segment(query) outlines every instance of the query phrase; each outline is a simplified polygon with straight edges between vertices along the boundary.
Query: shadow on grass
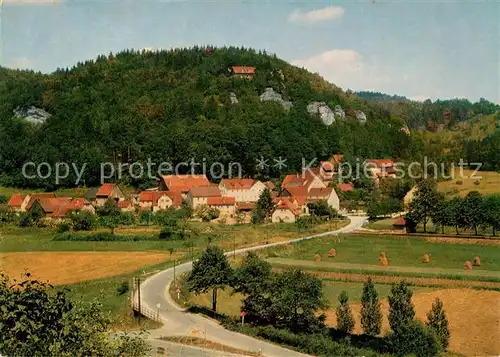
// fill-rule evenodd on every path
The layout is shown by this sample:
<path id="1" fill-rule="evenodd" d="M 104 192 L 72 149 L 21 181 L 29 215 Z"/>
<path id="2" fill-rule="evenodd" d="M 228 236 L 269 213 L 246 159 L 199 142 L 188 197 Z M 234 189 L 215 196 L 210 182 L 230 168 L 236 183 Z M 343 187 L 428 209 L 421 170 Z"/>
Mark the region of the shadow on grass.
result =
<path id="1" fill-rule="evenodd" d="M 341 342 L 348 338 L 352 347 L 363 349 L 369 349 L 381 354 L 390 353 L 391 351 L 389 343 L 385 337 L 380 337 L 364 335 L 351 334 L 347 334 L 339 331 L 333 328 L 328 328 L 328 334 L 333 341 Z"/>

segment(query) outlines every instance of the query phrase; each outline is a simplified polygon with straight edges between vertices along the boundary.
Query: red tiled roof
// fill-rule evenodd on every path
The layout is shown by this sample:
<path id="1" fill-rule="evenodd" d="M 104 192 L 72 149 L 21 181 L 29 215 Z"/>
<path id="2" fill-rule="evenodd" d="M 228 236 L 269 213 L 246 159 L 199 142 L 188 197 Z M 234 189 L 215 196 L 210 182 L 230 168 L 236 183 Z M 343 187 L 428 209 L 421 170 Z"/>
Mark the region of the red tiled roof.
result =
<path id="1" fill-rule="evenodd" d="M 208 198 L 207 199 L 207 204 L 210 205 L 226 205 L 231 206 L 235 204 L 235 198 L 233 197 L 210 197 Z"/>
<path id="2" fill-rule="evenodd" d="M 288 186 L 284 189 L 291 195 L 289 196 L 306 196 L 308 195 L 306 187 L 302 186 Z"/>
<path id="3" fill-rule="evenodd" d="M 287 198 L 281 198 L 278 203 L 277 208 L 278 209 L 287 209 L 291 211 L 295 216 L 299 216 L 300 215 L 300 211 L 296 209 L 291 201 Z"/>
<path id="4" fill-rule="evenodd" d="M 255 180 L 246 178 L 248 179 L 222 179 L 221 182 L 228 189 L 242 189 L 247 190 L 251 188 L 254 184 Z"/>
<path id="5" fill-rule="evenodd" d="M 232 66 L 233 73 L 238 74 L 254 74 L 256 69 L 256 67 L 248 66 Z"/>
<path id="6" fill-rule="evenodd" d="M 154 200 L 153 195 L 154 197 L 155 192 L 162 192 L 160 191 L 141 191 L 139 194 L 139 201 L 142 202 L 153 202 Z"/>
<path id="7" fill-rule="evenodd" d="M 330 162 L 335 165 L 336 165 L 340 164 L 344 156 L 343 154 L 334 154 L 330 160 Z"/>
<path id="8" fill-rule="evenodd" d="M 29 210 L 33 204 L 37 199 L 45 199 L 56 198 L 55 194 L 51 192 L 49 193 L 34 193 L 30 195 L 30 198 L 26 206 L 26 210 Z"/>
<path id="9" fill-rule="evenodd" d="M 255 207 L 255 203 L 253 202 L 239 202 L 235 205 L 237 205 L 237 209 L 242 210 L 251 210 Z"/>
<path id="10" fill-rule="evenodd" d="M 38 202 L 40 206 L 46 214 L 47 214 L 52 216 L 55 212 L 56 214 L 60 211 L 67 205 L 71 202 L 71 198 L 67 197 L 51 198 L 44 197 L 46 198 L 36 198 L 32 204 L 31 205 L 29 209 L 31 209 L 34 203 L 34 202 Z"/>
<path id="11" fill-rule="evenodd" d="M 352 184 L 348 183 L 343 183 L 339 185 L 339 190 L 344 192 L 348 192 L 353 191 L 354 188 Z"/>
<path id="12" fill-rule="evenodd" d="M 333 171 L 333 164 L 331 162 L 327 161 L 321 161 L 320 164 L 323 169 L 323 170 L 328 172 Z"/>
<path id="13" fill-rule="evenodd" d="M 394 163 L 392 159 L 369 159 L 368 158 L 367 163 L 374 165 L 379 168 L 390 167 L 394 166 Z"/>
<path id="14" fill-rule="evenodd" d="M 194 187 L 190 189 L 191 195 L 193 197 L 217 197 L 221 196 L 221 195 L 219 187 L 215 186 L 208 186 L 204 187 Z"/>
<path id="15" fill-rule="evenodd" d="M 292 196 L 294 197 L 290 198 L 296 202 L 298 206 L 304 206 L 307 202 L 307 197 L 305 196 Z"/>
<path id="16" fill-rule="evenodd" d="M 165 185 L 169 191 L 175 191 L 188 192 L 191 188 L 195 187 L 199 187 L 210 186 L 210 183 L 206 175 L 162 175 L 162 180 L 164 181 Z"/>
<path id="17" fill-rule="evenodd" d="M 180 207 L 182 200 L 182 196 L 180 191 L 142 191 L 139 195 L 139 202 L 152 202 L 153 205 L 157 205 L 160 198 L 165 195 L 171 198 L 174 207 Z"/>
<path id="18" fill-rule="evenodd" d="M 8 202 L 8 206 L 13 207 L 19 207 L 23 204 L 22 203 L 26 197 L 26 195 L 19 194 L 15 194 L 13 195 L 12 195 Z"/>
<path id="19" fill-rule="evenodd" d="M 99 189 L 96 193 L 96 197 L 109 197 L 111 194 L 116 185 L 117 184 L 111 183 L 104 183 Z"/>
<path id="20" fill-rule="evenodd" d="M 282 182 L 281 186 L 283 187 L 296 186 L 303 186 L 306 181 L 306 179 L 300 175 L 298 174 L 292 174 L 285 176 L 285 177 Z"/>
<path id="21" fill-rule="evenodd" d="M 79 198 L 71 199 L 67 197 L 60 199 L 55 199 L 59 202 L 52 202 L 54 210 L 49 216 L 52 217 L 64 217 L 70 212 L 79 210 L 83 208 L 85 204 L 85 198 Z M 48 211 L 42 206 L 46 212 Z"/>
<path id="22" fill-rule="evenodd" d="M 329 187 L 324 187 L 326 188 L 311 188 L 307 195 L 309 197 L 322 197 L 326 198 L 329 197 L 332 192 L 333 188 Z"/>
<path id="23" fill-rule="evenodd" d="M 131 206 L 133 204 L 130 201 L 126 200 L 122 200 L 117 203 L 117 207 L 120 208 L 127 208 Z"/>

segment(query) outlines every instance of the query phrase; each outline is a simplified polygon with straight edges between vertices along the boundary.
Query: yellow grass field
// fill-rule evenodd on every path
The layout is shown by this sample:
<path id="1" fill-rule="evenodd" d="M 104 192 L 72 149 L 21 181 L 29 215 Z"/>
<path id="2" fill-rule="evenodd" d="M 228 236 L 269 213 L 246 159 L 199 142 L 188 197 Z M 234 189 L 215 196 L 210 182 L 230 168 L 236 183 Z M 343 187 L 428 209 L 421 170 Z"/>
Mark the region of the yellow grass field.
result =
<path id="1" fill-rule="evenodd" d="M 12 253 L 0 253 L 0 270 L 7 274 L 13 279 L 19 279 L 24 272 L 29 272 L 36 278 L 43 281 L 48 281 L 53 285 L 62 285 L 75 283 L 83 281 L 115 276 L 120 274 L 137 270 L 143 267 L 158 264 L 169 259 L 169 253 L 147 252 L 16 252 Z M 183 254 L 172 254 L 176 257 Z"/>
<path id="2" fill-rule="evenodd" d="M 466 289 L 446 289 L 415 294 L 412 300 L 415 306 L 416 316 L 420 321 L 426 321 L 426 314 L 430 309 L 435 298 L 439 297 L 443 302 L 449 322 L 451 337 L 449 350 L 468 356 L 500 356 L 500 342 L 498 338 L 500 331 L 500 292 L 493 291 Z M 384 317 L 382 329 L 384 334 L 389 331 L 388 314 L 388 303 L 385 298 L 381 304 Z M 360 304 L 354 304 L 352 309 L 356 324 L 355 333 L 362 333 L 359 317 L 361 307 Z M 331 326 L 336 326 L 336 317 L 334 308 L 328 310 L 326 323 Z"/>
<path id="3" fill-rule="evenodd" d="M 479 171 L 475 173 L 471 170 L 463 170 L 462 174 L 459 169 L 455 169 L 454 177 L 452 180 L 440 182 L 438 184 L 438 190 L 450 197 L 458 196 L 465 197 L 469 191 L 477 191 L 484 194 L 500 193 L 500 173 L 485 171 Z"/>

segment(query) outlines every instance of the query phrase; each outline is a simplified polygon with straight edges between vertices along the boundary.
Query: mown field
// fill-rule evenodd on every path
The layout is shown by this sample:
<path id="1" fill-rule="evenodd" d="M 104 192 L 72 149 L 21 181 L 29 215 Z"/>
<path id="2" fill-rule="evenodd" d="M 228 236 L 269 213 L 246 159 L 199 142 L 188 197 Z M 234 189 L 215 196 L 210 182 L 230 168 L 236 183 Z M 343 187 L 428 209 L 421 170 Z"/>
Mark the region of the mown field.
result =
<path id="1" fill-rule="evenodd" d="M 228 226 L 219 224 L 195 222 L 189 222 L 190 228 L 199 233 L 192 236 L 188 241 L 167 241 L 156 238 L 160 230 L 159 226 L 129 226 L 115 228 L 115 235 L 121 237 L 142 236 L 145 240 L 129 241 L 68 241 L 54 240 L 61 235 L 53 228 L 21 228 L 11 225 L 0 226 L 0 270 L 13 278 L 19 279 L 24 272 L 30 272 L 38 279 L 48 281 L 59 289 L 68 288 L 72 296 L 79 300 L 88 301 L 96 300 L 102 303 L 104 311 L 108 311 L 116 329 L 133 329 L 138 327 L 137 322 L 130 314 L 129 301 L 129 292 L 119 293 L 119 287 L 124 283 L 128 283 L 131 288 L 133 277 L 145 277 L 148 273 L 171 267 L 174 259 L 178 262 L 189 260 L 199 255 L 206 247 L 210 241 L 226 250 L 270 242 L 282 241 L 316 233 L 320 233 L 346 225 L 347 221 L 318 225 L 306 231 L 300 230 L 293 224 L 273 224 L 257 226 L 247 225 Z M 100 232 L 110 233 L 110 229 L 98 229 L 90 232 L 70 232 L 74 235 L 83 237 Z M 146 327 L 155 327 L 154 323 L 146 321 Z"/>
<path id="2" fill-rule="evenodd" d="M 383 334 L 389 331 L 387 297 L 390 292 L 391 284 L 404 279 L 411 283 L 414 294 L 413 301 L 418 319 L 424 321 L 436 296 L 443 300 L 449 321 L 452 335 L 449 351 L 469 356 L 500 355 L 500 345 L 497 336 L 500 326 L 500 297 L 500 241 L 489 241 L 485 244 L 479 245 L 483 241 L 472 239 L 435 240 L 428 238 L 381 236 L 345 235 L 340 237 L 325 237 L 279 247 L 269 248 L 259 254 L 271 263 L 275 271 L 292 268 L 300 268 L 320 278 L 323 282 L 324 293 L 330 305 L 326 312 L 328 326 L 336 327 L 335 310 L 340 292 L 344 290 L 348 293 L 356 323 L 355 333 L 362 333 L 359 318 L 362 285 L 369 276 L 373 279 L 381 299 L 384 317 L 383 324 Z M 222 313 L 237 317 L 240 311 L 242 296 L 227 289 L 219 294 L 218 310 Z M 211 301 L 211 294 L 193 295 L 183 288 L 180 304 L 188 306 L 195 305 L 210 307 Z M 481 257 L 481 266 L 465 271 L 463 267 L 464 260 L 471 260 L 475 256 Z M 378 260 L 380 252 L 386 252 L 390 266 L 380 266 Z M 431 254 L 430 263 L 422 263 L 423 254 Z M 336 249 L 336 256 L 332 258 L 327 257 L 330 248 Z M 321 255 L 321 261 L 314 261 L 317 254 Z"/>
<path id="3" fill-rule="evenodd" d="M 459 196 L 464 197 L 471 191 L 477 191 L 484 195 L 496 193 L 500 193 L 500 172 L 482 171 L 474 172 L 471 170 L 465 170 L 455 169 L 453 179 L 445 181 L 438 182 L 438 191 L 443 192 L 448 197 L 452 197 Z"/>

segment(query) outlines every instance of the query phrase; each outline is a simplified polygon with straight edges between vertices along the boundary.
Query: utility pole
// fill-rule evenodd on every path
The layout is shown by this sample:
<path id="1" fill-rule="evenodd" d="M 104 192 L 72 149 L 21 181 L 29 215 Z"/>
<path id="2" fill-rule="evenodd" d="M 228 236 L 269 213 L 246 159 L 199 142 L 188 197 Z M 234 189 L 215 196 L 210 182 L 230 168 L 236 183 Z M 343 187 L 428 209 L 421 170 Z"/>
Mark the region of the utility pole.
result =
<path id="1" fill-rule="evenodd" d="M 236 261 L 236 239 L 234 235 L 233 238 L 233 261 Z"/>

